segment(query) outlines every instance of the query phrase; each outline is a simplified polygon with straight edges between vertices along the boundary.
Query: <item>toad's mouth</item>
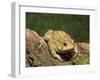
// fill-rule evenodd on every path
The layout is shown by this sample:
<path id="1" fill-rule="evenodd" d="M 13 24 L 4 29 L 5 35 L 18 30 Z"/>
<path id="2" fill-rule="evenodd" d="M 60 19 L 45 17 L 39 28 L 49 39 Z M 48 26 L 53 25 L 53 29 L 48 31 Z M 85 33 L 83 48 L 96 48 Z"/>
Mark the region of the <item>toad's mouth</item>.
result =
<path id="1" fill-rule="evenodd" d="M 59 52 L 56 53 L 59 54 L 64 61 L 68 61 L 71 60 L 71 59 L 75 53 L 74 50 L 75 49 L 69 49 L 71 50 L 62 51 L 61 53 Z M 63 53 L 63 54 L 62 55 L 62 53 Z"/>
<path id="2" fill-rule="evenodd" d="M 66 50 L 62 50 L 58 49 L 57 53 L 62 54 L 70 53 L 74 51 L 74 48 L 73 48 Z"/>

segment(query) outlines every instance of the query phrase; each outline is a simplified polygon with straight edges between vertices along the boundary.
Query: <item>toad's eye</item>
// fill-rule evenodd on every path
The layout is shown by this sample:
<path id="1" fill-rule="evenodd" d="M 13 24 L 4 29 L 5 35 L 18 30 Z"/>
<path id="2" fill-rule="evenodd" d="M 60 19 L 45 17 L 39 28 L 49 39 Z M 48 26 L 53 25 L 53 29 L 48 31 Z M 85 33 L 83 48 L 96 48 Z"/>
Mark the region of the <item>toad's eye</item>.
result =
<path id="1" fill-rule="evenodd" d="M 63 43 L 64 46 L 67 46 L 67 43 Z"/>

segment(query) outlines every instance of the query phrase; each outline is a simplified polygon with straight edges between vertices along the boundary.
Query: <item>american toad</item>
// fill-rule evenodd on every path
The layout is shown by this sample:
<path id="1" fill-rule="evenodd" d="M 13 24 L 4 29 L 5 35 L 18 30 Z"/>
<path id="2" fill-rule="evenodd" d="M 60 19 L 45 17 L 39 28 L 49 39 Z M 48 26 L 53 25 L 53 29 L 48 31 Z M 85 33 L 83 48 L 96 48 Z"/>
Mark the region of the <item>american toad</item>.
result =
<path id="1" fill-rule="evenodd" d="M 64 61 L 63 60 L 59 54 L 56 53 L 65 54 L 68 52 L 73 50 L 76 54 L 78 51 L 77 45 L 74 40 L 75 39 L 72 39 L 70 35 L 65 32 L 61 30 L 55 30 L 49 29 L 51 30 L 48 30 L 45 34 L 43 38 L 45 42 L 46 41 L 47 42 L 51 55 L 56 58 L 60 60 L 60 61 Z"/>

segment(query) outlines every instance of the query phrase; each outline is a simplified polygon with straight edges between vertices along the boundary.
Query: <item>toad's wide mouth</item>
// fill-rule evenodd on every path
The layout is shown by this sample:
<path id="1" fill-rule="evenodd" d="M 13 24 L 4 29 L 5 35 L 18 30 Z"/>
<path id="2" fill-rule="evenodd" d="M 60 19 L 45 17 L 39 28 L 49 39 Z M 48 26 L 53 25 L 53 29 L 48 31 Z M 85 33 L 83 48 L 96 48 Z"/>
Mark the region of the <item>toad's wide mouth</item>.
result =
<path id="1" fill-rule="evenodd" d="M 59 54 L 64 61 L 68 61 L 71 60 L 71 59 L 75 53 L 74 49 L 69 49 L 71 50 L 63 51 L 63 53 L 57 52 L 57 54 Z"/>
<path id="2" fill-rule="evenodd" d="M 58 49 L 57 53 L 62 54 L 64 54 L 74 52 L 74 48 L 70 48 L 72 49 L 64 50 L 60 50 Z"/>

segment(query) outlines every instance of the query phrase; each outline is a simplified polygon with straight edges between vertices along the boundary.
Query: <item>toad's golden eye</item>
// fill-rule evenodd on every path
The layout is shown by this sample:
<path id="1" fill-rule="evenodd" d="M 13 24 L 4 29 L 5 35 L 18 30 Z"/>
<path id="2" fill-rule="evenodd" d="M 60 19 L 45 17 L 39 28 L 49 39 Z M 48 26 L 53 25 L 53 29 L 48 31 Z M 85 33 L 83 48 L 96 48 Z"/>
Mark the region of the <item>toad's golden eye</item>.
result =
<path id="1" fill-rule="evenodd" d="M 63 43 L 64 46 L 67 46 L 67 43 Z"/>

